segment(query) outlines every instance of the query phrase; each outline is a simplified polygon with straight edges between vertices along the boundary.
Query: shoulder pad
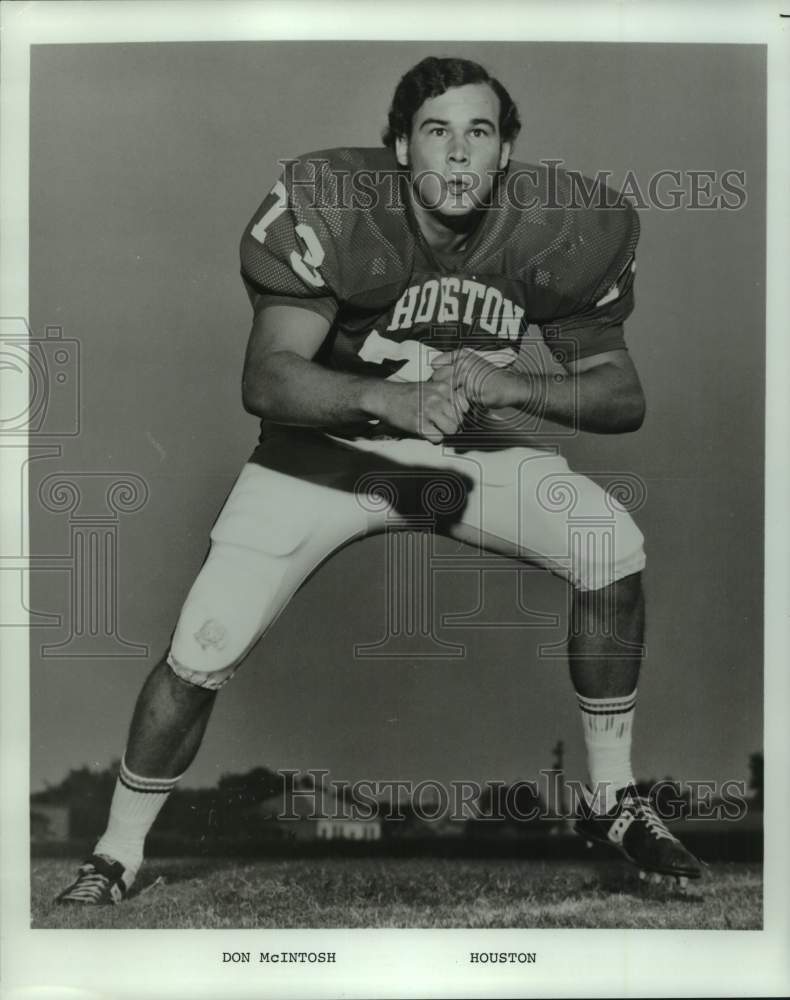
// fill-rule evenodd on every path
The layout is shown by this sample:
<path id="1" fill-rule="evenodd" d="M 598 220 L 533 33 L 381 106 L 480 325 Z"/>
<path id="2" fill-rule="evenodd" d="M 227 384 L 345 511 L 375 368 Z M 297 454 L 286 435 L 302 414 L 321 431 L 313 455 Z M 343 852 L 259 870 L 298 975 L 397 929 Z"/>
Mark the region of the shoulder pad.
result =
<path id="1" fill-rule="evenodd" d="M 242 272 L 262 292 L 301 297 L 334 296 L 337 300 L 374 308 L 379 298 L 389 301 L 408 280 L 413 261 L 414 243 L 400 196 L 400 171 L 389 149 L 340 148 L 309 153 L 296 159 L 283 161 L 283 174 L 246 227 L 241 244 Z"/>
<path id="2" fill-rule="evenodd" d="M 639 236 L 639 221 L 636 211 L 613 190 L 596 180 L 569 173 L 550 163 L 538 165 L 513 162 L 497 187 L 497 210 L 491 213 L 486 235 L 476 251 L 476 256 L 497 256 L 502 272 L 528 284 L 534 305 L 539 305 L 539 312 L 560 315 L 579 310 L 593 303 L 609 289 L 631 262 Z M 475 266 L 484 271 L 485 259 L 475 260 Z"/>

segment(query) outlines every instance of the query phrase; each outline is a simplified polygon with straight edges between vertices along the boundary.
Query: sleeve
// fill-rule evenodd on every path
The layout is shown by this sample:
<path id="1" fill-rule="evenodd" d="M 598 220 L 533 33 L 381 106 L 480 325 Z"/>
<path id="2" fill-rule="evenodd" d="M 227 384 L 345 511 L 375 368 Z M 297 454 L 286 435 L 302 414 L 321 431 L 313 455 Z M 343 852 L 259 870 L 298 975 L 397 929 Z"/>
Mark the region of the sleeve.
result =
<path id="1" fill-rule="evenodd" d="M 241 275 L 255 310 L 267 304 L 278 303 L 309 309 L 332 321 L 338 309 L 339 266 L 328 201 L 315 197 L 322 188 L 322 161 L 312 160 L 289 161 L 283 174 L 266 197 L 244 230 L 240 245 Z"/>
<path id="2" fill-rule="evenodd" d="M 591 224 L 580 223 L 577 237 L 579 249 L 575 269 L 579 276 L 574 282 L 573 308 L 566 314 L 540 324 L 541 333 L 549 347 L 558 349 L 561 341 L 563 355 L 568 360 L 575 360 L 614 350 L 625 349 L 624 324 L 634 307 L 635 251 L 639 236 L 639 219 L 631 205 L 603 212 L 598 210 Z"/>

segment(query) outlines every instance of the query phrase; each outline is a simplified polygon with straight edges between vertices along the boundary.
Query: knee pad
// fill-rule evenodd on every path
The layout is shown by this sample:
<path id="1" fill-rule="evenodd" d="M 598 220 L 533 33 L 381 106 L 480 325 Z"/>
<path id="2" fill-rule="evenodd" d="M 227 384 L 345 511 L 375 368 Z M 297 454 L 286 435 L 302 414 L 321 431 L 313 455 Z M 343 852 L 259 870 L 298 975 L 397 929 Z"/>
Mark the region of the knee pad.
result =
<path id="1" fill-rule="evenodd" d="M 631 516 L 625 509 L 615 510 L 612 522 L 598 525 L 581 525 L 572 532 L 571 538 L 572 550 L 571 554 L 572 582 L 577 589 L 589 591 L 603 589 L 624 578 L 645 569 L 646 559 L 643 546 L 644 537 Z"/>
<path id="2" fill-rule="evenodd" d="M 166 661 L 169 667 L 178 678 L 188 684 L 209 690 L 220 690 L 231 678 L 239 664 L 233 664 L 223 669 L 208 673 L 192 670 L 179 663 L 175 658 L 172 647 L 167 656 Z"/>
<path id="3" fill-rule="evenodd" d="M 210 689 L 220 689 L 230 678 L 239 664 L 280 611 L 290 593 L 284 583 L 292 571 L 297 551 L 305 544 L 315 524 L 313 500 L 304 495 L 311 489 L 299 480 L 249 463 L 244 467 L 212 529 L 210 552 L 182 608 L 167 660 L 176 675 L 188 683 Z"/>
<path id="4" fill-rule="evenodd" d="M 628 510 L 613 493 L 607 491 L 587 476 L 569 470 L 565 461 L 558 456 L 552 462 L 554 469 L 539 479 L 534 487 L 527 481 L 526 501 L 537 500 L 526 508 L 525 522 L 530 525 L 530 515 L 535 518 L 532 533 L 543 530 L 546 545 L 554 546 L 554 552 L 547 552 L 551 568 L 578 589 L 588 591 L 603 589 L 619 580 L 642 570 L 645 565 L 644 538 Z M 640 497 L 634 492 L 634 501 Z"/>
<path id="5" fill-rule="evenodd" d="M 287 556 L 278 556 L 213 541 L 209 555 L 191 589 L 182 609 L 167 659 L 172 670 L 183 680 L 201 687 L 217 690 L 228 681 L 246 655 L 278 614 L 283 604 L 283 583 L 287 576 L 290 562 Z"/>

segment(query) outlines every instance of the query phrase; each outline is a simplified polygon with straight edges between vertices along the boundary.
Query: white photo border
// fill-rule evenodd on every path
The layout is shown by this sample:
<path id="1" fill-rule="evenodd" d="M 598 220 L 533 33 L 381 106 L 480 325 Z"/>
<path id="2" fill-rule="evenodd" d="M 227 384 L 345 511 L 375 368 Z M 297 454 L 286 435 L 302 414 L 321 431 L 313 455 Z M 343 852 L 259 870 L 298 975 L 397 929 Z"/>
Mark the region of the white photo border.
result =
<path id="1" fill-rule="evenodd" d="M 133 931 L 104 932 L 29 929 L 28 645 L 25 628 L 0 630 L 0 711 L 2 818 L 0 856 L 2 975 L 5 996 L 202 997 L 522 996 L 649 996 L 782 995 L 790 991 L 790 950 L 787 775 L 790 764 L 788 649 L 788 513 L 790 507 L 787 319 L 790 305 L 786 268 L 790 255 L 790 144 L 790 16 L 790 4 L 769 3 L 504 2 L 485 3 L 389 2 L 368 6 L 355 2 L 184 2 L 4 3 L 2 11 L 2 229 L 0 299 L 2 316 L 28 316 L 28 184 L 30 45 L 47 43 L 310 39 L 482 40 L 753 43 L 768 46 L 767 345 L 765 563 L 765 770 L 767 787 L 776 790 L 766 803 L 764 929 L 760 931 L 465 930 Z M 337 965 L 223 968 L 217 957 L 225 950 L 289 949 L 298 935 L 300 949 L 336 951 Z M 538 951 L 540 961 L 525 974 L 522 967 L 472 967 L 466 960 L 470 949 Z M 2 494 L 2 528 L 18 515 L 19 495 Z"/>

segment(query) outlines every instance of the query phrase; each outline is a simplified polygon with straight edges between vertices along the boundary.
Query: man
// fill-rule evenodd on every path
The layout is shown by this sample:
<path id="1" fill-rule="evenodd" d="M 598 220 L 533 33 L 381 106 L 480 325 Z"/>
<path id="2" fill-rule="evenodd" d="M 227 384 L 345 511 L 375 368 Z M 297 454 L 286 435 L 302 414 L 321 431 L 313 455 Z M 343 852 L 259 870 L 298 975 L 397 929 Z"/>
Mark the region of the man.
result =
<path id="1" fill-rule="evenodd" d="M 569 655 L 571 678 L 579 701 L 590 775 L 591 801 L 577 829 L 590 839 L 611 843 L 644 870 L 685 879 L 701 874 L 698 864 L 635 791 L 629 754 L 643 631 L 642 536 L 625 510 L 590 480 L 572 473 L 554 448 L 513 447 L 511 412 L 605 434 L 637 430 L 645 413 L 642 390 L 623 338 L 623 322 L 633 307 L 634 254 L 639 222 L 628 205 L 568 208 L 566 175 L 510 162 L 512 146 L 521 124 L 508 92 L 479 65 L 464 60 L 427 58 L 402 77 L 394 96 L 382 150 L 338 149 L 291 161 L 243 234 L 241 271 L 255 311 L 243 374 L 243 405 L 263 419 L 260 444 L 242 472 L 211 532 L 211 550 L 182 610 L 168 655 L 151 673 L 137 701 L 107 829 L 61 901 L 96 904 L 123 900 L 142 862 L 144 839 L 164 801 L 197 752 L 217 693 L 309 574 L 331 553 L 354 538 L 430 515 L 435 530 L 515 559 L 529 559 L 565 577 L 572 589 Z M 568 514 L 545 493 L 553 482 L 573 491 L 580 509 L 615 527 L 613 549 L 593 526 L 582 540 L 568 529 Z M 537 323 L 555 354 L 556 370 L 536 372 L 518 352 L 528 322 Z"/>

